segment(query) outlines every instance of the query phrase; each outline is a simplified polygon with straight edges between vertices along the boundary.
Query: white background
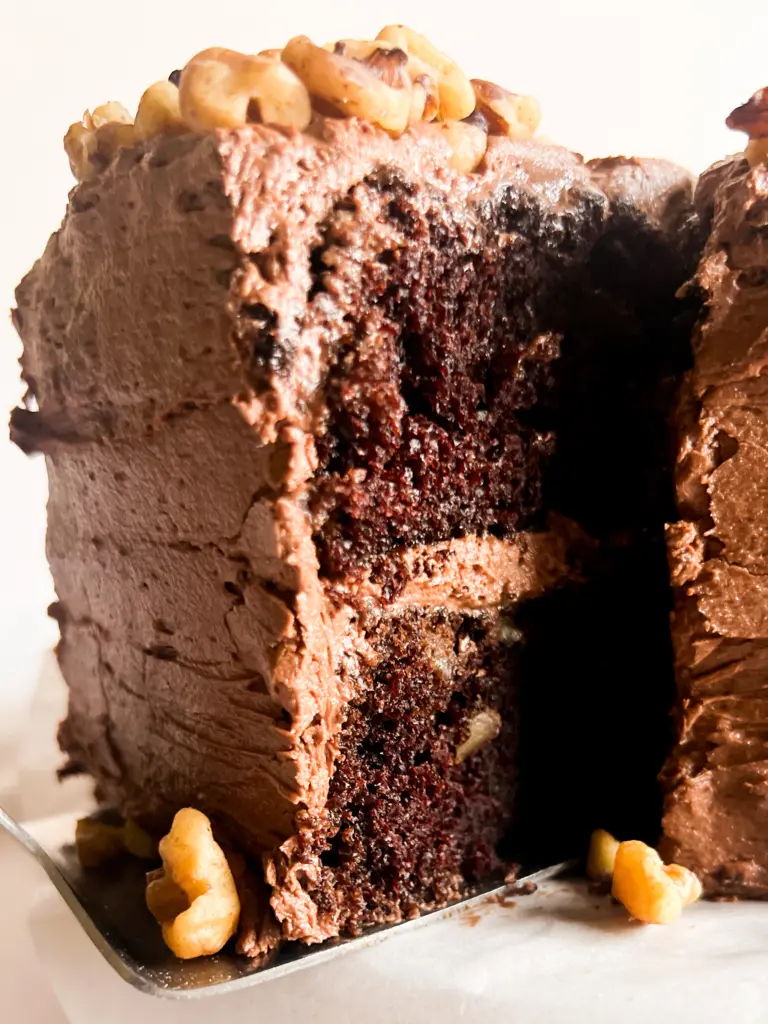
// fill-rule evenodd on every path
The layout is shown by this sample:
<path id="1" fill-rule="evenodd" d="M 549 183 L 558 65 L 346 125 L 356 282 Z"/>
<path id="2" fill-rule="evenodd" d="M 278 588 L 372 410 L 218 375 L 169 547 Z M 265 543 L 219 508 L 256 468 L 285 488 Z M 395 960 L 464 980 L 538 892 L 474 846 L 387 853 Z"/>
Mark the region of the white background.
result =
<path id="1" fill-rule="evenodd" d="M 404 21 L 428 34 L 472 74 L 539 97 L 544 109 L 544 133 L 589 155 L 624 153 L 667 156 L 697 170 L 741 144 L 722 124 L 730 109 L 768 81 L 768 16 L 759 0 L 681 2 L 652 0 L 503 3 L 441 0 L 395 0 L 387 5 L 323 0 L 184 0 L 180 2 L 93 0 L 0 0 L 0 310 L 12 306 L 14 285 L 32 263 L 62 216 L 71 179 L 60 138 L 86 107 L 117 98 L 133 109 L 142 90 L 207 45 L 224 45 L 247 51 L 280 45 L 288 36 L 304 31 L 319 42 L 344 36 L 368 38 L 387 22 Z M 44 559 L 44 470 L 41 459 L 27 460 L 8 443 L 3 425 L 0 440 L 0 720 L 12 730 L 30 693 L 41 653 L 56 635 L 44 611 L 53 594 Z M 16 365 L 19 343 L 4 314 L 0 316 L 0 419 L 21 397 Z"/>
<path id="2" fill-rule="evenodd" d="M 505 1 L 395 0 L 387 5 L 323 0 L 137 0 L 123 5 L 111 0 L 0 0 L 0 797 L 16 764 L 9 756 L 8 737 L 19 734 L 43 656 L 56 634 L 44 611 L 53 594 L 44 558 L 45 473 L 41 459 L 27 459 L 6 440 L 5 415 L 21 396 L 16 364 L 20 345 L 3 311 L 12 306 L 14 285 L 33 262 L 63 215 L 71 179 L 60 138 L 86 107 L 117 98 L 133 109 L 142 90 L 206 46 L 223 45 L 247 51 L 280 45 L 289 36 L 303 31 L 319 42 L 346 36 L 367 38 L 387 22 L 403 21 L 428 34 L 472 74 L 539 97 L 545 112 L 544 133 L 591 156 L 630 153 L 671 157 L 696 171 L 741 145 L 722 125 L 727 112 L 768 81 L 768 17 L 765 0 L 631 0 Z M 62 1020 L 36 966 L 23 925 L 24 874 L 10 867 L 19 907 L 4 901 L 0 929 L 0 1017 L 11 1024 L 53 1024 Z M 44 746 L 60 708 L 58 695 L 40 693 L 33 708 L 41 747 L 26 743 L 25 790 L 51 777 L 54 750 Z M 763 1020 L 759 985 L 732 975 L 731 1020 Z M 719 949 L 713 961 L 695 959 L 695 973 L 745 961 Z M 702 991 L 698 974 L 682 994 Z M 99 1020 L 116 1021 L 114 1009 L 105 1009 Z M 724 1011 L 715 998 L 711 1007 L 720 1021 Z M 582 999 L 583 1006 L 593 1006 L 595 989 Z M 484 951 L 479 928 L 472 947 Z M 691 1019 L 677 1006 L 674 1020 Z M 753 949 L 766 949 L 762 932 Z M 714 1019 L 699 1007 L 696 1019 Z M 615 969 L 603 967 L 601 974 L 615 977 Z"/>

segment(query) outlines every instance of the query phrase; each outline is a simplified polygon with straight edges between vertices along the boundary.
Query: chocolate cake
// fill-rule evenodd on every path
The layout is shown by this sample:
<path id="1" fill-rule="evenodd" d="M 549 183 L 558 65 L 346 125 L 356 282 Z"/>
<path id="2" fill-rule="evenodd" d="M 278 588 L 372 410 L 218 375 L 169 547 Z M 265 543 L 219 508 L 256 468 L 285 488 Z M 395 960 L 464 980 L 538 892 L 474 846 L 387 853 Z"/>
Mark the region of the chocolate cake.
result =
<path id="1" fill-rule="evenodd" d="M 20 446 L 46 455 L 50 482 L 48 553 L 58 593 L 59 659 L 71 696 L 60 738 L 70 770 L 93 774 L 100 799 L 160 835 L 180 807 L 197 807 L 268 888 L 269 920 L 245 922 L 240 948 L 256 954 L 281 937 L 313 942 L 441 905 L 523 856 L 530 862 L 579 851 L 595 825 L 653 832 L 660 816 L 654 779 L 669 745 L 667 718 L 673 688 L 663 523 L 675 516 L 666 423 L 678 379 L 689 363 L 690 308 L 674 295 L 692 273 L 700 242 L 688 174 L 663 162 L 616 159 L 590 163 L 533 135 L 510 111 L 531 111 L 531 103 L 476 82 L 471 111 L 457 102 L 453 64 L 421 82 L 421 115 L 443 118 L 396 128 L 369 121 L 327 94 L 291 43 L 274 61 L 293 104 L 290 124 L 264 115 L 264 95 L 210 126 L 184 93 L 194 61 L 181 73 L 181 119 L 164 83 L 158 131 L 147 131 L 149 105 L 140 106 L 136 122 L 90 115 L 67 138 L 81 182 L 71 194 L 65 222 L 18 290 L 15 322 L 24 342 L 23 373 L 31 397 L 11 422 Z M 375 77 L 416 104 L 420 51 L 410 36 L 389 53 L 388 74 L 347 41 L 320 59 L 322 68 Z M 307 89 L 313 112 L 286 73 L 286 58 Z M 215 65 L 227 51 L 206 51 L 197 64 Z"/>
<path id="2" fill-rule="evenodd" d="M 768 604 L 766 528 L 768 521 L 765 450 L 768 389 L 765 373 L 768 330 L 768 91 L 764 90 L 731 118 L 732 127 L 749 128 L 762 109 L 763 131 L 757 131 L 747 153 L 717 164 L 702 176 L 696 194 L 703 221 L 712 227 L 694 282 L 707 311 L 694 337 L 694 365 L 686 377 L 677 417 L 679 433 L 676 484 L 680 520 L 669 528 L 670 558 L 675 595 L 673 630 L 678 687 L 677 741 L 665 769 L 665 852 L 697 871 L 710 895 L 768 897 L 768 822 L 765 799 L 768 768 L 768 716 L 765 709 L 768 662 Z"/>

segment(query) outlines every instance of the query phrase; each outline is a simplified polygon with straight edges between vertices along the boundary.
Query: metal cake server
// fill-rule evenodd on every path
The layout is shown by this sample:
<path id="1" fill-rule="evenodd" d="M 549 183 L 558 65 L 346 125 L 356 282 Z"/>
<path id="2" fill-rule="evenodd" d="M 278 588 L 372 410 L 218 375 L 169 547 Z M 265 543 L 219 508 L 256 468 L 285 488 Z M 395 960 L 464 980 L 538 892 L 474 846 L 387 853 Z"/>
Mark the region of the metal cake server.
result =
<path id="1" fill-rule="evenodd" d="M 96 871 L 84 871 L 79 865 L 72 840 L 77 815 L 65 816 L 47 823 L 44 843 L 0 808 L 0 826 L 37 860 L 100 953 L 125 981 L 147 994 L 169 998 L 198 998 L 254 985 L 336 957 L 353 948 L 358 949 L 378 943 L 396 931 L 411 929 L 436 921 L 460 907 L 472 906 L 509 891 L 509 886 L 491 887 L 476 891 L 469 897 L 411 921 L 372 928 L 360 937 L 334 940 L 308 947 L 295 943 L 285 944 L 267 960 L 255 963 L 230 952 L 184 962 L 171 955 L 161 939 L 159 928 L 144 904 L 145 868 L 139 861 L 126 856 Z M 515 884 L 544 881 L 568 870 L 574 862 L 565 862 L 523 876 Z"/>

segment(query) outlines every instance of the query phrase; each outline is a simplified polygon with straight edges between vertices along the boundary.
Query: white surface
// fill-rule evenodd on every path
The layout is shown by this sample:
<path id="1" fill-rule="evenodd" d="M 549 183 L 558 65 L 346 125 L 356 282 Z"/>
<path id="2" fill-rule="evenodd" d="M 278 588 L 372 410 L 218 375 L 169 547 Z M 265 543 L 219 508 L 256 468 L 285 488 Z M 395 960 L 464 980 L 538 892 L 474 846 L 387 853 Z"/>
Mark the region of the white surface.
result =
<path id="1" fill-rule="evenodd" d="M 767 1019 L 768 975 L 764 967 L 768 937 L 768 906 L 756 904 L 700 904 L 688 909 L 676 924 L 662 928 L 629 923 L 622 909 L 588 895 L 584 887 L 555 881 L 544 885 L 534 897 L 518 897 L 514 909 L 488 903 L 476 914 L 457 911 L 454 915 L 410 933 L 392 935 L 377 946 L 239 993 L 183 1003 L 154 999 L 132 989 L 106 965 L 56 893 L 46 892 L 31 913 L 32 936 L 45 973 L 73 1024 L 200 1024 L 220 1020 L 240 1024 L 270 1021 L 322 1024 L 419 1024 L 426 1020 L 448 1024 L 469 1021 L 497 1024 L 516 1022 L 567 1022 L 571 1024 L 686 1024 L 757 1024 Z"/>

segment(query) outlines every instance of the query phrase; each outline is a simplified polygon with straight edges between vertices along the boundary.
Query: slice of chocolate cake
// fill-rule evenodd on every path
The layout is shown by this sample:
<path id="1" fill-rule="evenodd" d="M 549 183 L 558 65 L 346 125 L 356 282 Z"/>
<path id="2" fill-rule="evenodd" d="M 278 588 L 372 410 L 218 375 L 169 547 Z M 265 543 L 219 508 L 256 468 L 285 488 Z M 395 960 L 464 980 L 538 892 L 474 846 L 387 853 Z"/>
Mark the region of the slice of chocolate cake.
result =
<path id="1" fill-rule="evenodd" d="M 768 170 L 768 90 L 764 90 L 731 117 L 731 126 L 754 130 L 748 153 L 718 164 L 701 177 L 696 198 L 711 231 L 694 283 L 704 298 L 706 314 L 694 338 L 694 366 L 687 377 L 678 416 L 677 498 L 681 519 L 668 530 L 675 595 L 673 626 L 678 682 L 677 743 L 665 768 L 666 803 L 664 826 L 668 854 L 697 871 L 707 892 L 724 895 L 768 897 L 768 715 L 766 709 L 768 670 L 768 504 L 766 446 L 768 432 Z"/>
<path id="2" fill-rule="evenodd" d="M 17 443 L 46 455 L 50 481 L 48 552 L 58 593 L 59 659 L 70 690 L 69 715 L 59 735 L 71 769 L 91 772 L 102 800 L 159 834 L 182 806 L 197 807 L 268 885 L 273 926 L 241 934 L 241 948 L 256 953 L 277 936 L 310 942 L 413 915 L 502 872 L 504 855 L 573 852 L 611 807 L 653 808 L 671 684 L 662 527 L 672 496 L 664 455 L 664 424 L 674 381 L 686 361 L 687 333 L 673 295 L 691 273 L 696 237 L 689 176 L 663 163 L 618 160 L 593 163 L 530 138 L 537 121 L 533 102 L 467 79 L 419 37 L 398 27 L 385 30 L 379 44 L 338 43 L 332 53 L 294 39 L 277 58 L 205 51 L 173 82 L 147 90 L 134 126 L 104 107 L 70 130 L 67 146 L 82 183 L 73 191 L 64 224 L 18 291 L 17 325 L 24 342 L 23 373 L 35 402 L 12 417 Z"/>

